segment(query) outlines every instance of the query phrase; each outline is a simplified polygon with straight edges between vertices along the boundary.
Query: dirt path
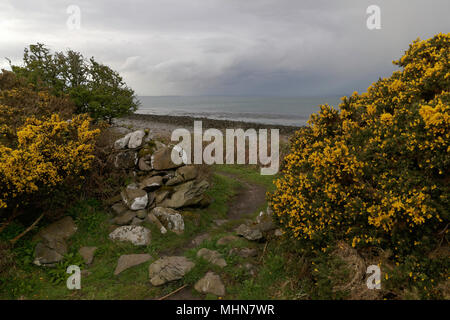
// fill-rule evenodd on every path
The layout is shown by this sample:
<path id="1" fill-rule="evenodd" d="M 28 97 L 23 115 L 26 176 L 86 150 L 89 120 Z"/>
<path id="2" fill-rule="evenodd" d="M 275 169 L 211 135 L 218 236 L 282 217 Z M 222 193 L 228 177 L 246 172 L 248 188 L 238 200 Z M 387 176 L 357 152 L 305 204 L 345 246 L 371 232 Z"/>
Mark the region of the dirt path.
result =
<path id="1" fill-rule="evenodd" d="M 249 182 L 234 174 L 222 172 L 215 172 L 217 174 L 238 180 L 241 186 L 237 191 L 237 193 L 230 201 L 227 216 L 227 220 L 235 220 L 240 219 L 255 212 L 257 210 L 263 205 L 266 200 L 266 189 L 261 185 Z M 192 292 L 192 288 L 187 287 L 170 296 L 165 300 L 200 300 L 200 298 L 193 295 Z M 177 250 L 176 254 L 182 254 L 182 252 L 195 246 L 191 242 L 184 248 L 179 248 L 182 250 Z M 210 230 L 205 230 L 204 235 Z"/>

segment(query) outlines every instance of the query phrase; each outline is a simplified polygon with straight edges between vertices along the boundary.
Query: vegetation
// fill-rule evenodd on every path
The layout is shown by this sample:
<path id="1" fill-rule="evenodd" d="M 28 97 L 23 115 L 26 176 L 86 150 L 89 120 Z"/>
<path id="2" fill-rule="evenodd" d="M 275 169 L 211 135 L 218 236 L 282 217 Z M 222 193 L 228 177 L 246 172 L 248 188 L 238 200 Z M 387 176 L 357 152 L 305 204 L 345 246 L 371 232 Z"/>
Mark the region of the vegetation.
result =
<path id="1" fill-rule="evenodd" d="M 98 62 L 94 58 L 86 59 L 81 53 L 71 50 L 65 52 L 56 52 L 52 54 L 45 45 L 38 43 L 24 49 L 23 66 L 11 66 L 14 73 L 28 81 L 38 90 L 49 88 L 53 94 L 59 97 L 68 95 L 75 104 L 77 114 L 89 113 L 92 118 L 110 121 L 114 118 L 126 115 L 135 112 L 139 104 L 133 90 L 127 86 L 120 75 L 109 67 Z"/>
<path id="2" fill-rule="evenodd" d="M 293 238 L 297 239 L 311 250 L 326 250 L 338 240 L 343 240 L 357 249 L 374 246 L 391 251 L 390 262 L 403 269 L 402 274 L 407 276 L 397 287 L 410 285 L 420 289 L 426 298 L 438 294 L 432 290 L 439 281 L 446 280 L 448 273 L 448 255 L 434 261 L 427 258 L 431 251 L 448 245 L 449 201 L 450 101 L 450 34 L 440 34 L 426 41 L 416 40 L 399 61 L 393 61 L 403 69 L 393 73 L 391 77 L 376 81 L 365 93 L 344 97 L 338 111 L 327 105 L 322 105 L 319 113 L 312 115 L 307 128 L 296 133 L 292 140 L 291 153 L 286 157 L 282 177 L 276 181 L 277 190 L 268 196 L 279 222 Z M 386 279 L 393 275 L 386 273 Z"/>

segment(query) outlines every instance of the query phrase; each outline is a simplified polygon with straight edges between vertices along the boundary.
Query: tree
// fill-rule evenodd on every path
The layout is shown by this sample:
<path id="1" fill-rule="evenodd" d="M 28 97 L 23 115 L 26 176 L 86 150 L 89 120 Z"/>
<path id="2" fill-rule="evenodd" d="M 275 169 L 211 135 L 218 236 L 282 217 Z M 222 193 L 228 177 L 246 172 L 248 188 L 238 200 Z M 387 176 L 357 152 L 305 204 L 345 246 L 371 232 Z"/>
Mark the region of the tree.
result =
<path id="1" fill-rule="evenodd" d="M 53 95 L 60 97 L 67 94 L 74 102 L 76 107 L 76 113 L 89 113 L 92 118 L 106 120 L 110 123 L 113 118 L 123 116 L 135 112 L 139 106 L 139 102 L 133 90 L 127 86 L 120 75 L 109 67 L 98 62 L 93 58 L 85 59 L 81 53 L 71 50 L 53 53 L 43 44 L 38 43 L 24 49 L 23 66 L 11 65 L 13 72 L 33 85 L 36 90 L 49 89 Z"/>

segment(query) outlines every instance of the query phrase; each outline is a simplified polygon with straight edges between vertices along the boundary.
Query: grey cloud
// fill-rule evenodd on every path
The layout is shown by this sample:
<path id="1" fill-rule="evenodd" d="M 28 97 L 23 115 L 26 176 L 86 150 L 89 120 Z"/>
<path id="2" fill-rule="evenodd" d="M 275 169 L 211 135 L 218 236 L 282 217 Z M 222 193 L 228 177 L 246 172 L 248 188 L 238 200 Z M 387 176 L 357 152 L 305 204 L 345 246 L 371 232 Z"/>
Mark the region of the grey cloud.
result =
<path id="1" fill-rule="evenodd" d="M 390 62 L 400 57 L 410 42 L 418 37 L 427 38 L 439 32 L 450 32 L 450 23 L 447 16 L 450 8 L 450 2 L 446 0 L 419 1 L 357 0 L 328 1 L 272 0 L 136 0 L 127 2 L 116 0 L 34 0 L 8 0 L 0 5 L 0 40 L 1 56 L 7 56 L 18 62 L 25 46 L 38 41 L 46 43 L 54 50 L 74 49 L 110 65 L 121 72 L 129 85 L 142 95 L 184 95 L 221 94 L 234 95 L 323 95 L 348 94 L 355 90 L 362 91 L 379 77 L 388 76 L 395 68 Z M 370 31 L 365 27 L 367 7 L 372 4 L 380 5 L 382 15 L 382 30 Z M 81 12 L 81 30 L 71 31 L 66 29 L 67 5 L 79 5 Z"/>

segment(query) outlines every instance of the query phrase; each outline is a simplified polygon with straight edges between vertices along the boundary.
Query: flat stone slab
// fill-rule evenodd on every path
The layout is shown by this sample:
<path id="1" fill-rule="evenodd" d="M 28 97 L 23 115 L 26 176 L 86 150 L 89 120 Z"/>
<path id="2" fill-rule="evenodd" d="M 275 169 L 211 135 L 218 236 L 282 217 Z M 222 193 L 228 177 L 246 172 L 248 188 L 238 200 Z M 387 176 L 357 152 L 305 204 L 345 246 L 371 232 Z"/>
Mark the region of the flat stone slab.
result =
<path id="1" fill-rule="evenodd" d="M 188 272 L 196 265 L 184 256 L 170 256 L 168 257 L 164 257 L 156 261 L 149 266 L 149 275 L 151 284 L 155 286 L 159 286 L 164 284 L 167 282 L 181 279 Z"/>
<path id="2" fill-rule="evenodd" d="M 119 257 L 117 265 L 114 272 L 114 276 L 119 274 L 125 270 L 143 263 L 149 261 L 152 257 L 148 254 L 129 254 L 127 255 L 123 255 Z"/>
<path id="3" fill-rule="evenodd" d="M 111 240 L 126 241 L 133 243 L 135 245 L 140 246 L 149 245 L 150 243 L 151 234 L 150 230 L 144 227 L 140 226 L 122 226 L 117 228 L 108 235 Z"/>
<path id="4" fill-rule="evenodd" d="M 253 228 L 245 224 L 242 224 L 235 230 L 238 235 L 242 236 L 248 240 L 253 241 L 255 241 L 261 239 L 263 236 L 262 232 L 259 229 Z"/>

